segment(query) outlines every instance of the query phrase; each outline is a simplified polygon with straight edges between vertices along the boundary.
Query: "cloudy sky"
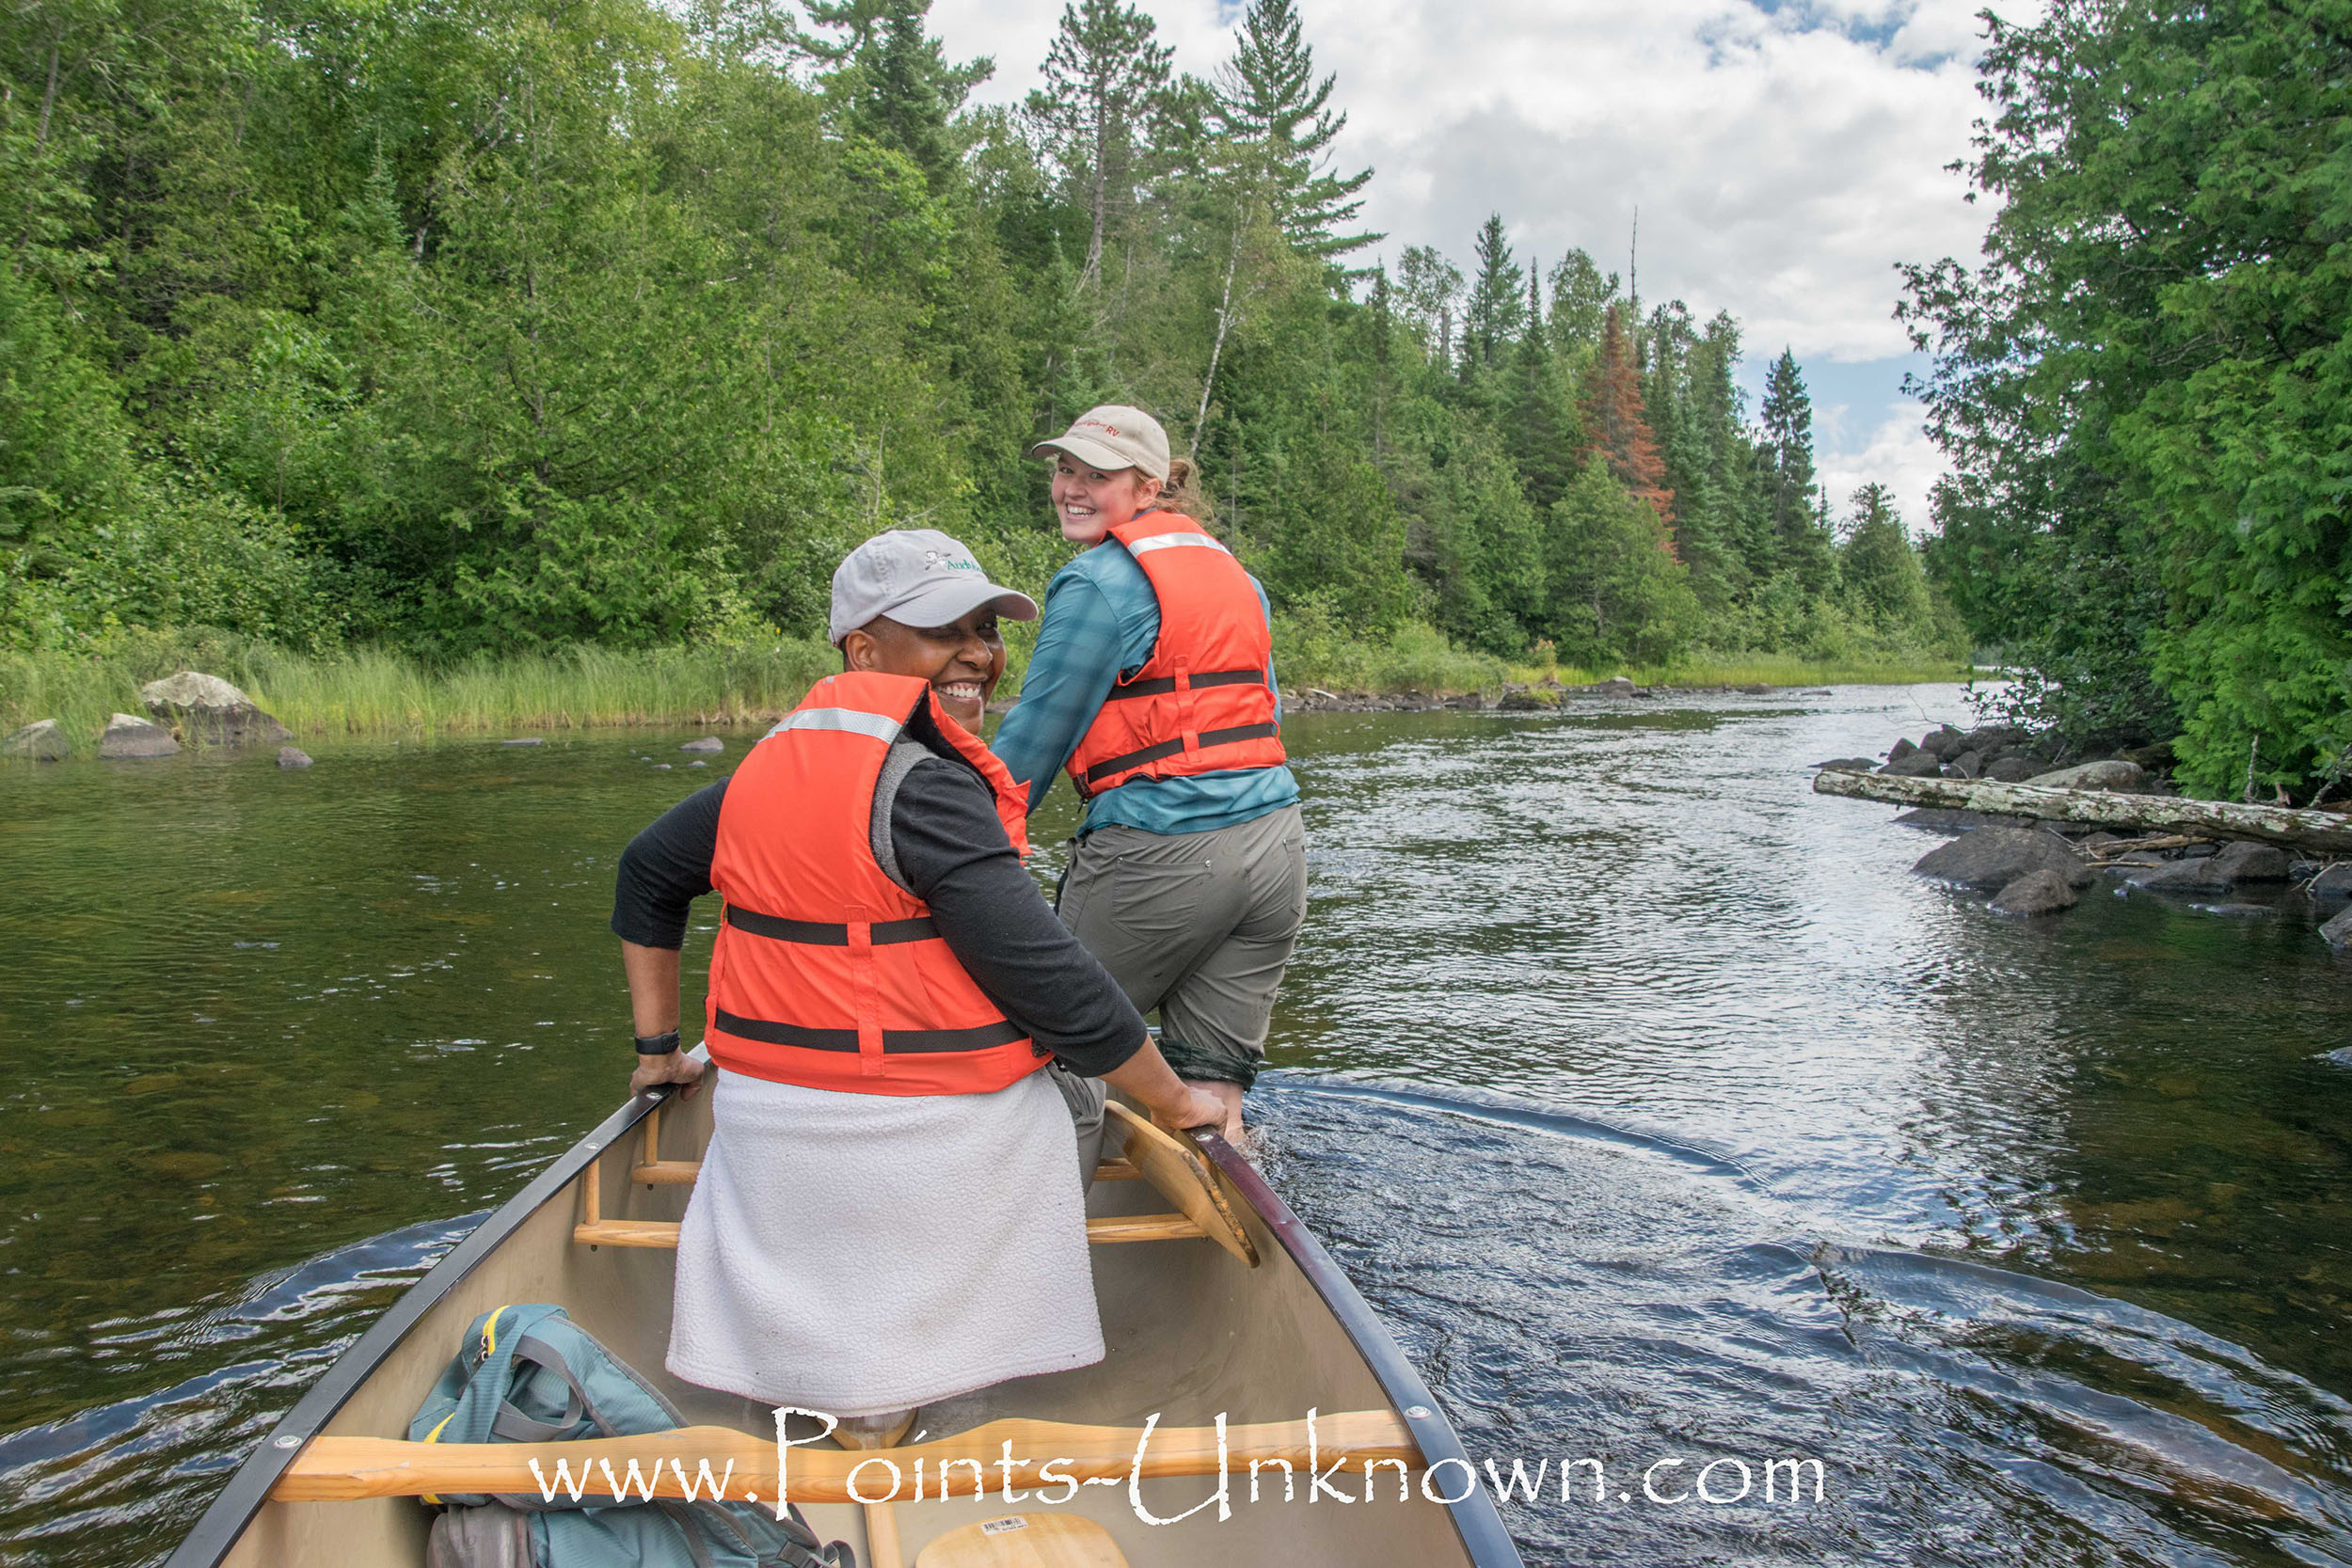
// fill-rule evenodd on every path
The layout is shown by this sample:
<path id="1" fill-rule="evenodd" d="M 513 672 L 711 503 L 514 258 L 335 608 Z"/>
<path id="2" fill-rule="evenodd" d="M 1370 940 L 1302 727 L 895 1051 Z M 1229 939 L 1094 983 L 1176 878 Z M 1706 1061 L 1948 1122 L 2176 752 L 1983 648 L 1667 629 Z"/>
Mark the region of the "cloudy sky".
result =
<path id="1" fill-rule="evenodd" d="M 1546 266 L 1571 246 L 1622 271 L 1639 206 L 1639 280 L 1645 300 L 1681 298 L 1701 317 L 1727 309 L 1744 325 L 1752 396 L 1770 356 L 1792 347 L 1814 396 L 1819 460 L 1836 509 L 1866 479 L 1890 483 L 1915 531 L 1941 462 L 1899 388 L 1904 372 L 1921 367 L 1893 318 L 1898 261 L 1976 255 L 1984 217 L 1946 166 L 1964 155 L 1979 103 L 1972 89 L 1979 0 L 1297 0 L 1319 71 L 1339 74 L 1333 103 L 1349 113 L 1338 166 L 1375 168 L 1364 216 L 1391 259 L 1407 244 L 1433 244 L 1469 269 L 1471 235 L 1490 211 L 1502 214 L 1518 252 Z M 1033 86 L 1063 0 L 934 0 L 932 22 L 957 58 L 993 55 L 998 69 L 980 97 L 1011 101 Z M 1204 74 L 1231 52 L 1233 0 L 1143 0 L 1183 68 Z"/>

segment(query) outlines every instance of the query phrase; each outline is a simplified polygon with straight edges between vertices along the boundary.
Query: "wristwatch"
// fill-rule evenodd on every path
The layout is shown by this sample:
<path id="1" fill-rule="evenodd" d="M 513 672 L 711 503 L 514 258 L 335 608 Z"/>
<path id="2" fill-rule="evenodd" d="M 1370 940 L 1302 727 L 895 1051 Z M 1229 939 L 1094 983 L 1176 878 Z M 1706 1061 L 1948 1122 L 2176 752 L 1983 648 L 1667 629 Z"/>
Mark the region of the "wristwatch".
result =
<path id="1" fill-rule="evenodd" d="M 653 1037 L 633 1036 L 636 1052 L 642 1056 L 660 1056 L 675 1053 L 680 1049 L 680 1030 L 674 1029 Z"/>

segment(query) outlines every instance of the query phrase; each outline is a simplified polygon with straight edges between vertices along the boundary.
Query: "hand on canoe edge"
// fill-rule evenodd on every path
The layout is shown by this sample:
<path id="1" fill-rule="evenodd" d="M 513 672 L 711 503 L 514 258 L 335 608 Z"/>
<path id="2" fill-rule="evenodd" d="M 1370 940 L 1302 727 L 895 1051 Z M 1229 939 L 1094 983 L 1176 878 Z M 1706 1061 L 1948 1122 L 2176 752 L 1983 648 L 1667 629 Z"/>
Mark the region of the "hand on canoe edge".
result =
<path id="1" fill-rule="evenodd" d="M 1152 1120 L 1166 1129 L 1180 1132 L 1194 1129 L 1214 1130 L 1239 1148 L 1242 1135 L 1241 1092 L 1238 1085 L 1185 1080 L 1181 1082 L 1184 1096 L 1182 1105 L 1152 1106 Z"/>
<path id="2" fill-rule="evenodd" d="M 641 1056 L 630 1079 L 630 1093 L 634 1095 L 665 1084 L 682 1085 L 678 1099 L 691 1099 L 703 1075 L 703 1066 L 681 1050 L 660 1056 Z"/>

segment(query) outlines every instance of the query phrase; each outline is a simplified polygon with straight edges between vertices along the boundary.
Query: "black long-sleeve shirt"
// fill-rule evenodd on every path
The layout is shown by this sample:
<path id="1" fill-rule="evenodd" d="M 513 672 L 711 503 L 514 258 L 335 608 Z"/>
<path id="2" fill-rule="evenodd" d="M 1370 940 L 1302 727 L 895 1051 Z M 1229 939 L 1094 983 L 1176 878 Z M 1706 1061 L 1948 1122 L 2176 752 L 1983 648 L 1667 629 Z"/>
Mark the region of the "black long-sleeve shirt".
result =
<path id="1" fill-rule="evenodd" d="M 875 833 L 878 859 L 908 891 L 927 904 L 942 936 L 965 970 L 1009 1020 L 1074 1071 L 1093 1077 L 1113 1070 L 1138 1050 L 1146 1033 L 1141 1016 L 1104 968 L 1073 936 L 1046 903 L 1012 849 L 984 781 L 962 759 L 932 754 L 906 768 L 889 804 L 887 834 Z M 712 892 L 710 875 L 726 779 L 681 800 L 634 838 L 620 860 L 612 928 L 620 938 L 644 946 L 681 949 L 691 900 Z"/>

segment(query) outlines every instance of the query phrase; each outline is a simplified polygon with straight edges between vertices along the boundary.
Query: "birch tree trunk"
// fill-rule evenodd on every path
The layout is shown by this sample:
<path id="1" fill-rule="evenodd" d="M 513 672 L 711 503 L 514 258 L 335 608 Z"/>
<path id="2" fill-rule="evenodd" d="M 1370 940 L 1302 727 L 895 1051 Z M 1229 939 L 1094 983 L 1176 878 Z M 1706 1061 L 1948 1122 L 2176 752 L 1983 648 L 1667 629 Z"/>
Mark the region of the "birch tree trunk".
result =
<path id="1" fill-rule="evenodd" d="M 1823 771 L 1813 781 L 1816 793 L 1916 806 L 1966 810 L 1995 815 L 2089 823 L 2146 832 L 2177 832 L 2213 837 L 2258 840 L 2285 847 L 2352 856 L 2352 817 L 2329 812 L 2105 791 L 2063 789 L 1991 782 Z"/>

